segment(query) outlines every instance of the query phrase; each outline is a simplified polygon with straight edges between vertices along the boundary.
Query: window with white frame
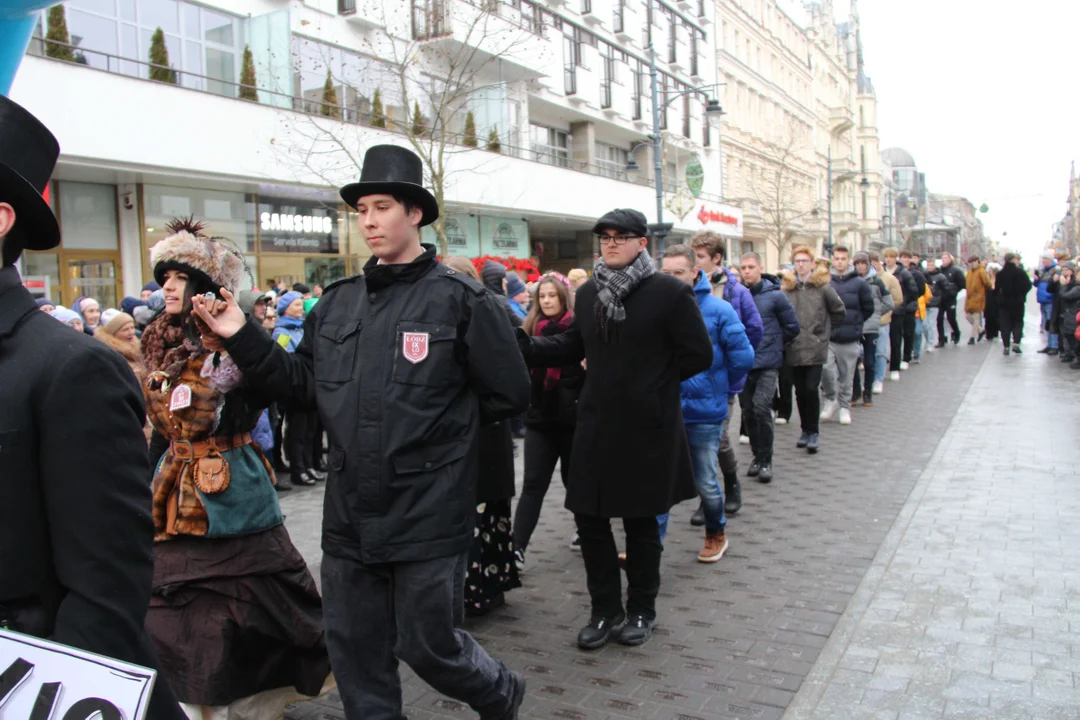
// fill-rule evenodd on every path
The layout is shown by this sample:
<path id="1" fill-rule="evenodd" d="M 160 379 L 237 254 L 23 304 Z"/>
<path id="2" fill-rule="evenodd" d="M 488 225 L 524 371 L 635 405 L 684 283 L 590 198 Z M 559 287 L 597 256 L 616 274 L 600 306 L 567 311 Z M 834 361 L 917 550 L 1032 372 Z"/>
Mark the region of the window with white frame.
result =
<path id="1" fill-rule="evenodd" d="M 536 161 L 561 167 L 569 167 L 569 150 L 570 136 L 568 132 L 530 122 L 530 148 Z"/>
<path id="2" fill-rule="evenodd" d="M 158 28 L 162 29 L 171 68 L 179 72 L 178 82 L 185 87 L 236 96 L 242 51 L 245 44 L 243 18 L 178 0 L 70 0 L 64 3 L 66 22 L 77 63 L 148 79 L 151 38 Z M 110 63 L 109 55 L 116 56 Z"/>
<path id="3" fill-rule="evenodd" d="M 601 174 L 606 177 L 623 180 L 627 179 L 626 169 L 629 159 L 629 153 L 628 149 L 605 143 L 596 142 L 596 162 Z"/>

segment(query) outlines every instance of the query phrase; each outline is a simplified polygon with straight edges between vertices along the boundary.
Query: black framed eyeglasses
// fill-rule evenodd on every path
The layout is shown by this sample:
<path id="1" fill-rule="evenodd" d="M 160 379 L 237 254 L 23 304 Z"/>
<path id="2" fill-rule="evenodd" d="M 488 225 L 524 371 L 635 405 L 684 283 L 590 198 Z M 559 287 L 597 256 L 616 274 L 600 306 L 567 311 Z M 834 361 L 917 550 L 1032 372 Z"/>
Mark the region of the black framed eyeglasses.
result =
<path id="1" fill-rule="evenodd" d="M 597 234 L 595 236 L 598 243 L 602 244 L 609 243 L 613 243 L 617 245 L 623 245 L 629 241 L 632 240 L 638 239 L 638 236 L 626 234 L 615 235 Z"/>

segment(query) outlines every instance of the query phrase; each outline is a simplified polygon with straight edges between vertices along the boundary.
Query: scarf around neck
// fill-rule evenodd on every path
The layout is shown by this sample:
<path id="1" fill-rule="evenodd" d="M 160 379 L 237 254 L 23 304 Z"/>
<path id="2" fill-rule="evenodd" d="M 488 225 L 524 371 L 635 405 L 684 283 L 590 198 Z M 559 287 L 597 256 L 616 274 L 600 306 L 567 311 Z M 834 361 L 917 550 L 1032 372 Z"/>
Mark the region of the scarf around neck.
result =
<path id="1" fill-rule="evenodd" d="M 537 321 L 533 331 L 533 336 L 544 337 L 554 336 L 566 332 L 573 319 L 573 311 L 567 311 L 557 318 L 543 317 Z M 561 377 L 561 368 L 557 366 L 548 368 L 535 368 L 531 371 L 534 378 L 543 381 L 544 391 L 551 391 L 556 387 Z"/>
<path id="2" fill-rule="evenodd" d="M 601 257 L 597 259 L 594 268 L 594 280 L 598 288 L 597 303 L 603 324 L 611 323 L 618 324 L 625 320 L 626 313 L 623 301 L 642 281 L 656 272 L 655 266 L 647 250 L 642 250 L 632 263 L 621 269 L 610 269 Z"/>

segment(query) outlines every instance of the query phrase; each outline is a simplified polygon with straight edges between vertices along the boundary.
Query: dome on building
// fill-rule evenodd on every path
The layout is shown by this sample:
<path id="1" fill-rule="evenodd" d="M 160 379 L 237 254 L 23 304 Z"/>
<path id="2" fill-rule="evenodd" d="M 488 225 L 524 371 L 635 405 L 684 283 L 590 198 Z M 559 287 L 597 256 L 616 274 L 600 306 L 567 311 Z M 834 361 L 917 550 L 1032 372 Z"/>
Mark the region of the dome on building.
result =
<path id="1" fill-rule="evenodd" d="M 892 168 L 912 167 L 911 168 L 917 167 L 913 156 L 907 151 L 901 148 L 888 148 L 881 151 L 882 160 Z"/>

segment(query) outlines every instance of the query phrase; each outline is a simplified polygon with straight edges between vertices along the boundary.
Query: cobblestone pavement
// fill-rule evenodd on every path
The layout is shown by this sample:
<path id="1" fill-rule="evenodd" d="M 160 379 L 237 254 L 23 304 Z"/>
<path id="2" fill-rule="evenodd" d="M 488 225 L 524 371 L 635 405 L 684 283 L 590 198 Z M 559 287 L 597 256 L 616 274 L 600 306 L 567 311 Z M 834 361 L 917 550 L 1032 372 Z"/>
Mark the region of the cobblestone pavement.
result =
<path id="1" fill-rule="evenodd" d="M 867 573 L 916 484 L 944 436 L 951 451 L 946 482 L 971 475 L 980 453 L 995 452 L 1001 461 L 985 465 L 991 473 L 982 486 L 963 486 L 964 498 L 977 498 L 1002 480 L 1015 481 L 1020 453 L 1034 461 L 1034 447 L 1004 440 L 1004 428 L 980 413 L 1012 407 L 981 389 L 981 405 L 965 411 L 962 436 L 946 434 L 984 360 L 1000 365 L 999 346 L 953 347 L 928 355 L 876 398 L 873 408 L 854 408 L 852 426 L 823 423 L 821 452 L 813 457 L 794 447 L 799 431 L 797 422 L 777 428 L 774 482 L 766 486 L 744 477 L 744 507 L 729 523 L 730 551 L 718 565 L 696 563 L 704 532 L 688 525 L 694 502 L 674 508 L 665 550 L 657 632 L 648 644 L 631 650 L 614 644 L 591 654 L 576 649 L 576 632 L 588 620 L 589 608 L 581 559 L 567 546 L 574 530 L 559 481 L 554 481 L 529 553 L 523 588 L 508 594 L 508 606 L 487 617 L 465 625 L 491 653 L 528 677 L 529 686 L 522 717 L 573 720 L 647 718 L 651 720 L 776 719 L 783 715 L 819 659 Z M 935 516 L 952 524 L 923 532 L 907 562 L 916 565 L 921 551 L 933 551 L 931 577 L 958 602 L 997 579 L 995 564 L 1026 556 L 1027 583 L 1016 588 L 1026 599 L 1015 612 L 1039 613 L 1050 600 L 1034 588 L 1034 505 L 1014 520 L 997 507 L 994 518 L 969 519 L 965 507 L 943 509 Z M 805 706 L 818 717 L 847 718 L 864 695 L 901 691 L 883 662 L 881 680 L 873 673 L 879 653 L 858 667 L 875 682 L 837 696 L 835 674 L 855 661 L 836 650 L 829 659 L 835 669 L 815 686 L 823 690 Z M 321 488 L 295 490 L 283 498 L 289 532 L 318 577 Z M 992 630 L 996 615 L 977 627 L 967 628 L 958 607 L 951 638 L 941 642 L 959 652 L 979 652 L 987 682 L 993 681 L 993 638 L 1010 639 L 1011 628 Z M 474 717 L 468 708 L 436 693 L 402 667 L 410 719 Z M 909 613 L 938 607 L 917 593 L 910 598 L 923 603 L 903 614 L 894 592 L 881 597 L 893 603 L 882 617 L 896 625 L 895 636 L 908 638 L 916 621 Z M 334 693 L 293 707 L 287 716 L 299 720 L 344 717 Z M 969 578 L 957 578 L 948 553 L 969 529 L 976 534 L 976 547 L 965 549 L 964 560 L 984 560 Z M 1041 633 L 1070 629 L 1048 621 L 1019 651 L 1034 674 L 1038 643 L 1065 648 L 1066 639 L 1039 638 Z M 1043 565 L 1064 568 L 1065 529 L 1054 524 Z M 883 653 L 894 631 L 878 623 L 872 636 L 858 635 L 858 646 Z M 1042 367 L 1048 359 L 1034 354 L 1034 337 L 1028 355 L 1010 359 L 1011 367 Z M 909 586 L 923 574 L 909 568 L 899 583 Z M 743 473 L 750 459 L 748 446 L 737 446 Z M 828 713 L 845 697 L 851 705 L 835 716 Z M 1052 602 L 1066 604 L 1069 590 L 1062 586 Z M 1049 493 L 1056 481 L 1048 477 L 1039 490 Z M 1012 662 L 997 673 L 1021 673 Z M 1025 491 L 1024 503 L 1036 503 L 1039 496 Z M 1036 467 L 1052 469 L 1045 456 Z M 1064 442 L 1047 446 L 1068 451 Z"/>
<path id="2" fill-rule="evenodd" d="M 795 720 L 846 718 L 980 718 L 1039 719 L 1080 717 L 1080 557 L 1080 492 L 1075 463 L 1076 433 L 1080 420 L 1076 389 L 1080 373 L 1035 352 L 1041 345 L 1036 315 L 1028 314 L 1024 356 L 1005 358 L 995 345 L 830 640 L 785 717 Z"/>

